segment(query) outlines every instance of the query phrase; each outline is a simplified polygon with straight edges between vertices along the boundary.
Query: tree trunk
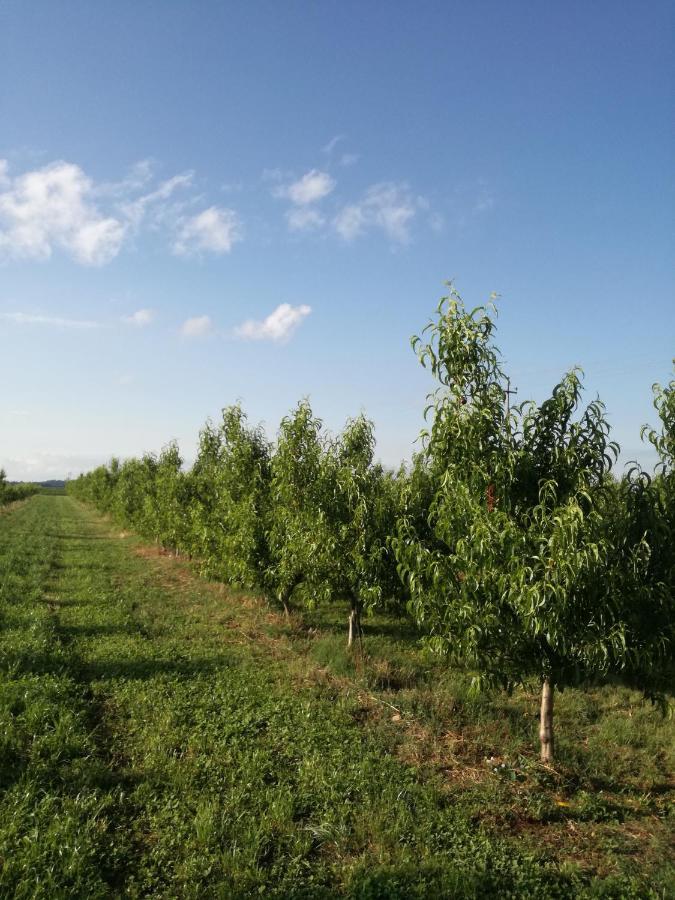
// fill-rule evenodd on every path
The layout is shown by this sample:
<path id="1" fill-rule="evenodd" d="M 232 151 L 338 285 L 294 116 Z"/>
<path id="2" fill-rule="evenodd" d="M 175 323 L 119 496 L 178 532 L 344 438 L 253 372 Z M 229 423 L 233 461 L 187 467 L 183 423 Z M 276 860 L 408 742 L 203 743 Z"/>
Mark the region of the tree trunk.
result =
<path id="1" fill-rule="evenodd" d="M 540 758 L 543 763 L 551 763 L 554 758 L 554 740 L 553 717 L 554 686 L 548 678 L 545 678 L 542 685 L 540 720 L 540 728 L 539 733 L 541 749 L 540 750 Z"/>
<path id="2" fill-rule="evenodd" d="M 348 648 L 352 647 L 354 640 L 358 637 L 360 642 L 362 637 L 361 616 L 362 605 L 356 600 L 352 599 L 349 617 L 348 640 L 347 644 Z"/>
<path id="3" fill-rule="evenodd" d="M 281 594 L 280 599 L 286 619 L 290 617 L 291 610 L 290 603 L 290 599 L 295 589 L 302 581 L 302 576 L 296 575 L 285 591 Z"/>

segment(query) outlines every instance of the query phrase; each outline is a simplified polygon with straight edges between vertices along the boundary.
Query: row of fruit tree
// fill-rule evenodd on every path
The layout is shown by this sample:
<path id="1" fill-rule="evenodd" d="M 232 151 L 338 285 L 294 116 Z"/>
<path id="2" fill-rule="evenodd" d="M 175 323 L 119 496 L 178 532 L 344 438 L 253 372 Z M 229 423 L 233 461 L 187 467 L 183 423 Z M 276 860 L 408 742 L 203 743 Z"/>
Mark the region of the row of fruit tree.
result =
<path id="1" fill-rule="evenodd" d="M 379 606 L 395 607 L 414 618 L 432 648 L 475 673 L 475 688 L 498 685 L 507 690 L 534 677 L 541 685 L 540 741 L 542 761 L 554 759 L 553 704 L 556 689 L 619 679 L 663 701 L 675 682 L 675 380 L 653 390 L 661 427 L 642 431 L 659 458 L 653 474 L 633 465 L 618 478 L 612 470 L 620 449 L 611 439 L 604 406 L 599 400 L 583 405 L 581 370 L 568 371 L 543 403 L 505 404 L 506 375 L 494 338 L 496 310 L 492 305 L 468 310 L 451 284 L 431 323 L 412 343 L 422 365 L 430 370 L 438 385 L 428 398 L 421 450 L 409 465 L 390 472 L 374 460 L 374 426 L 364 415 L 348 422 L 339 436 L 328 435 L 305 399 L 282 421 L 273 445 L 260 427 L 251 427 L 240 405 L 225 408 L 221 423 L 203 427 L 195 465 L 185 471 L 177 446 L 170 443 L 161 453 L 102 466 L 70 483 L 70 492 L 167 549 L 196 559 L 206 575 L 240 587 L 259 590 L 288 611 L 294 606 L 349 600 L 348 642 L 361 641 L 361 615 Z"/>

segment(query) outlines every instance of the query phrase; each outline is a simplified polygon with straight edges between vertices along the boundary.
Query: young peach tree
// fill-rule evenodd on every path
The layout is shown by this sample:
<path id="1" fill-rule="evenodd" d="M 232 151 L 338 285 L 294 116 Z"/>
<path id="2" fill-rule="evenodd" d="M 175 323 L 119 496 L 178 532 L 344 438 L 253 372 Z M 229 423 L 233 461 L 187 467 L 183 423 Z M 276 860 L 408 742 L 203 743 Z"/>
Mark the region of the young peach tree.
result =
<path id="1" fill-rule="evenodd" d="M 597 400 L 582 408 L 580 371 L 570 371 L 541 406 L 530 402 L 509 412 L 505 405 L 504 381 L 499 353 L 493 342 L 494 306 L 467 311 L 455 289 L 439 304 L 437 317 L 413 343 L 422 364 L 430 369 L 440 386 L 429 398 L 429 426 L 423 433 L 426 468 L 433 485 L 428 521 L 422 529 L 407 514 L 401 518 L 393 544 L 401 574 L 410 589 L 411 608 L 419 624 L 427 631 L 433 647 L 474 670 L 476 686 L 493 683 L 507 688 L 535 676 L 541 686 L 541 760 L 551 761 L 554 753 L 553 702 L 555 689 L 600 679 L 622 670 L 631 654 L 631 629 L 620 600 L 607 590 L 607 572 L 611 554 L 610 536 L 603 520 L 604 482 L 619 449 L 609 440 L 603 405 Z"/>
<path id="2" fill-rule="evenodd" d="M 206 572 L 237 586 L 251 588 L 260 585 L 268 560 L 266 528 L 269 500 L 270 466 L 270 447 L 261 427 L 250 427 L 242 407 L 238 404 L 222 409 L 222 424 L 216 429 L 209 423 L 201 433 L 199 454 L 190 476 L 191 506 L 190 516 L 193 552 L 201 560 Z"/>
<path id="3" fill-rule="evenodd" d="M 656 451 L 658 461 L 654 474 L 650 475 L 635 463 L 613 490 L 606 523 L 612 534 L 615 558 L 611 571 L 610 590 L 617 596 L 622 596 L 625 615 L 629 617 L 634 638 L 623 676 L 625 680 L 662 701 L 675 688 L 675 378 L 666 387 L 654 384 L 654 405 L 661 420 L 661 429 L 643 427 L 643 435 Z"/>
<path id="4" fill-rule="evenodd" d="M 312 605 L 328 593 L 326 573 L 330 567 L 331 542 L 325 510 L 331 497 L 330 470 L 326 465 L 327 442 L 322 429 L 322 422 L 314 416 L 308 400 L 304 400 L 281 422 L 276 447 L 271 462 L 270 499 L 267 523 L 268 561 L 264 573 L 264 585 L 268 594 L 276 598 L 288 615 L 294 594 L 301 594 L 305 603 Z"/>
<path id="5" fill-rule="evenodd" d="M 326 456 L 327 482 L 333 487 L 325 505 L 325 518 L 328 527 L 330 548 L 329 565 L 325 574 L 331 599 L 347 599 L 350 604 L 348 627 L 348 646 L 362 636 L 361 620 L 363 611 L 395 599 L 402 593 L 400 580 L 397 576 L 394 556 L 388 541 L 396 522 L 398 493 L 395 478 L 374 461 L 374 428 L 372 422 L 361 415 L 348 423 Z"/>

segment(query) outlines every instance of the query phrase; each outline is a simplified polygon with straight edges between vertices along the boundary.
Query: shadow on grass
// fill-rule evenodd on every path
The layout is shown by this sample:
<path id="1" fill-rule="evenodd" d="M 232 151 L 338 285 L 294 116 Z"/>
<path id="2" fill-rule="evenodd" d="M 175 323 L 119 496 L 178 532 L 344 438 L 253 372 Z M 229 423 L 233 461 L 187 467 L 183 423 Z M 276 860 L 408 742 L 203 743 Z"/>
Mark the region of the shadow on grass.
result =
<path id="1" fill-rule="evenodd" d="M 91 601 L 75 599 L 63 599 L 44 597 L 38 600 L 39 603 L 51 606 L 60 607 L 81 607 L 91 605 Z"/>
<path id="2" fill-rule="evenodd" d="M 100 625 L 81 625 L 59 626 L 58 631 L 59 635 L 65 639 L 72 640 L 81 637 L 94 637 L 112 635 L 127 635 L 131 636 L 144 633 L 143 629 L 139 625 L 129 624 L 104 624 Z"/>
<path id="3" fill-rule="evenodd" d="M 70 675 L 79 681 L 104 681 L 108 679 L 149 680 L 166 675 L 189 679 L 214 673 L 226 668 L 232 668 L 241 664 L 241 660 L 233 654 L 220 654 L 214 657 L 179 660 L 159 659 L 131 659 L 88 661 L 77 661 L 60 659 L 44 654 L 6 653 L 2 655 L 0 665 L 4 668 L 12 671 L 14 678 L 17 674 L 32 675 Z"/>
<path id="4" fill-rule="evenodd" d="M 369 636 L 374 638 L 380 637 L 407 644 L 414 649 L 422 634 L 413 623 L 402 620 L 398 622 L 381 622 L 365 617 L 362 622 L 364 641 Z M 348 625 L 347 612 L 345 611 L 344 620 L 327 619 L 321 616 L 314 616 L 303 612 L 308 627 L 319 627 L 322 633 L 342 636 L 346 639 L 348 631 Z"/>
<path id="5" fill-rule="evenodd" d="M 110 569 L 110 566 L 95 562 L 87 563 L 63 562 L 58 561 L 51 563 L 50 568 L 53 571 L 65 571 L 70 572 L 74 570 L 79 571 L 92 571 L 101 572 L 101 570 L 105 568 Z"/>

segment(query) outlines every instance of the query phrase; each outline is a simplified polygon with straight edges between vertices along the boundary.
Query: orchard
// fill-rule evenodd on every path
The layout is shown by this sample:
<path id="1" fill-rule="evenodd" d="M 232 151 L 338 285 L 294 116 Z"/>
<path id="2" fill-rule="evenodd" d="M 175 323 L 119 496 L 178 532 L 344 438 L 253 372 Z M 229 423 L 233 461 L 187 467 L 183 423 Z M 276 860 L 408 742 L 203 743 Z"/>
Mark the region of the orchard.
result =
<path id="1" fill-rule="evenodd" d="M 422 451 L 398 471 L 388 471 L 376 461 L 374 426 L 364 415 L 348 421 L 340 435 L 329 435 L 305 398 L 282 421 L 274 443 L 261 428 L 250 426 L 240 405 L 224 408 L 221 423 L 204 425 L 195 464 L 186 470 L 175 443 L 140 459 L 116 460 L 72 481 L 69 492 L 171 552 L 191 558 L 206 576 L 261 594 L 286 612 L 346 601 L 350 610 L 345 628 L 349 648 L 362 650 L 363 616 L 385 606 L 413 619 L 430 649 L 472 674 L 475 691 L 498 687 L 506 691 L 534 680 L 540 688 L 540 759 L 548 765 L 554 758 L 554 701 L 557 690 L 622 680 L 665 705 L 675 679 L 675 380 L 653 389 L 660 427 L 642 432 L 659 457 L 655 473 L 646 473 L 635 464 L 622 475 L 616 473 L 617 448 L 601 400 L 584 403 L 582 370 L 566 371 L 545 401 L 508 405 L 507 374 L 494 339 L 497 313 L 493 305 L 468 310 L 452 285 L 426 330 L 412 341 L 417 356 L 438 384 L 427 400 Z M 0 480 L 0 498 L 11 489 Z"/>

